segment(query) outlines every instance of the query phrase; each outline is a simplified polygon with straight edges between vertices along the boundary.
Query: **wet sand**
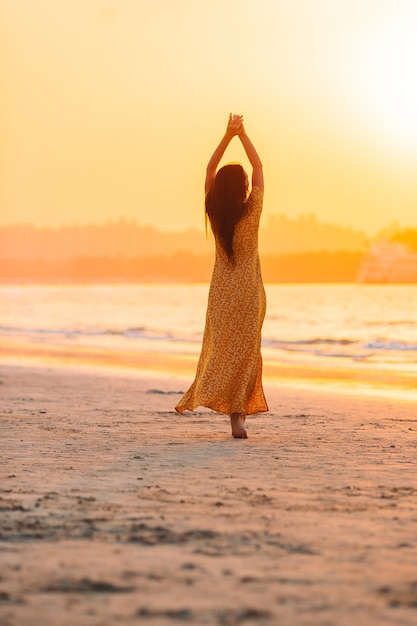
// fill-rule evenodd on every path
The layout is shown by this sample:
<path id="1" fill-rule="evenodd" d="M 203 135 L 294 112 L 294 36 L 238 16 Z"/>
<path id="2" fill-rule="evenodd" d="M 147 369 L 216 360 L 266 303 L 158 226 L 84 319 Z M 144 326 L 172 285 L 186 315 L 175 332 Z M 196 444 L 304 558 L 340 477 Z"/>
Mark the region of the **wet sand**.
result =
<path id="1" fill-rule="evenodd" d="M 0 364 L 0 626 L 99 626 L 145 624 L 161 626 L 177 624 L 319 626 L 415 625 L 417 618 L 417 402 L 402 402 L 398 399 L 291 386 L 288 382 L 266 386 L 270 412 L 247 418 L 249 440 L 232 440 L 227 419 L 205 410 L 181 416 L 174 412 L 174 405 L 191 380 L 154 372 L 143 375 L 101 368 L 12 365 Z"/>

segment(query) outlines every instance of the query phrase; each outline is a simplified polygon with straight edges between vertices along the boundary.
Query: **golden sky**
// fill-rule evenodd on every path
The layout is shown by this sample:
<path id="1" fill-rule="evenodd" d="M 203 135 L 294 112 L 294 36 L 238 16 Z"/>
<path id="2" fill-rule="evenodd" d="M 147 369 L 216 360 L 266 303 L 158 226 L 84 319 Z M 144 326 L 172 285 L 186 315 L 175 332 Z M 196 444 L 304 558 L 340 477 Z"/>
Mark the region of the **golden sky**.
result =
<path id="1" fill-rule="evenodd" d="M 244 113 L 247 130 L 263 158 L 266 184 L 265 215 L 282 212 L 290 216 L 314 212 L 320 220 L 344 224 L 374 232 L 395 220 L 404 225 L 417 226 L 417 6 L 416 0 L 99 0 L 0 0 L 0 85 L 1 89 L 0 224 L 32 223 L 39 226 L 112 221 L 122 217 L 168 230 L 203 226 L 203 186 L 206 163 L 222 135 L 229 111 Z M 240 160 L 247 165 L 237 140 L 226 155 L 226 160 Z"/>

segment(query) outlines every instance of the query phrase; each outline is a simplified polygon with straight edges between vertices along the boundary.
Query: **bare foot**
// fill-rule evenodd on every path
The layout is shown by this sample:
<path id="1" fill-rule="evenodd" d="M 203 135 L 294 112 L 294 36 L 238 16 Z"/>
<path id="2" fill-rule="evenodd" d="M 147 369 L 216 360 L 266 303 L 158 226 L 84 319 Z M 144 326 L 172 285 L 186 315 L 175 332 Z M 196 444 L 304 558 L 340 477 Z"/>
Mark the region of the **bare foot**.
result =
<path id="1" fill-rule="evenodd" d="M 244 428 L 245 420 L 245 415 L 237 413 L 230 414 L 232 433 L 233 438 L 244 438 L 244 439 L 248 438 L 246 429 Z"/>

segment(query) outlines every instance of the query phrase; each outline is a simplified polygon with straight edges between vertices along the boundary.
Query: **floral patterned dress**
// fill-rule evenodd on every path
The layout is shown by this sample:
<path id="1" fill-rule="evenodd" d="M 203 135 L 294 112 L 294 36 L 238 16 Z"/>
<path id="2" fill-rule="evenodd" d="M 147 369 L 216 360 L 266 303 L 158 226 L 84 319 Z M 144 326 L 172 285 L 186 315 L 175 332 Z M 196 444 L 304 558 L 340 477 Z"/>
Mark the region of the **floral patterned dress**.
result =
<path id="1" fill-rule="evenodd" d="M 195 380 L 175 408 L 177 412 L 192 411 L 199 406 L 205 406 L 223 414 L 239 413 L 244 415 L 268 411 L 262 385 L 261 332 L 266 309 L 266 298 L 261 273 L 258 251 L 258 231 L 263 201 L 263 192 L 255 186 L 247 201 L 247 211 L 235 228 L 233 243 L 235 262 L 232 266 L 221 245 L 216 240 L 216 258 L 210 287 L 204 335 Z"/>

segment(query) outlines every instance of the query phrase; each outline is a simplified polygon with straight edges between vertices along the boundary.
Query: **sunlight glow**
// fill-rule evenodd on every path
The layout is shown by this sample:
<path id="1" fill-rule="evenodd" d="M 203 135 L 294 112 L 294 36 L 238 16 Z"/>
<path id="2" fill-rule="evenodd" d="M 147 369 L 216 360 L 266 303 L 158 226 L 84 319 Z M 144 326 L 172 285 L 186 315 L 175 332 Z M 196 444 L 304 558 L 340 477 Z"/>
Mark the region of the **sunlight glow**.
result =
<path id="1" fill-rule="evenodd" d="M 203 229 L 204 175 L 206 163 L 222 133 L 228 112 L 243 112 L 248 131 L 263 159 L 267 184 L 265 215 L 285 213 L 290 217 L 314 213 L 320 220 L 347 224 L 373 232 L 395 219 L 404 224 L 416 223 L 417 117 L 417 0 L 409 0 L 229 0 L 155 0 L 149 3 L 124 0 L 73 0 L 69 2 L 21 0 L 0 0 L 1 94 L 0 223 L 58 227 L 64 224 L 103 224 L 123 218 L 167 230 Z M 238 140 L 225 153 L 225 160 L 237 160 L 249 167 Z"/>
<path id="2" fill-rule="evenodd" d="M 391 141 L 401 149 L 417 151 L 417 39 L 415 35 L 415 24 L 403 21 L 399 21 L 385 25 L 379 37 L 374 39 L 374 46 L 367 51 L 368 57 L 366 64 L 368 70 L 367 83 L 364 87 L 366 93 L 369 98 L 370 111 L 373 124 L 380 128 Z"/>

